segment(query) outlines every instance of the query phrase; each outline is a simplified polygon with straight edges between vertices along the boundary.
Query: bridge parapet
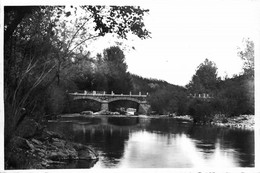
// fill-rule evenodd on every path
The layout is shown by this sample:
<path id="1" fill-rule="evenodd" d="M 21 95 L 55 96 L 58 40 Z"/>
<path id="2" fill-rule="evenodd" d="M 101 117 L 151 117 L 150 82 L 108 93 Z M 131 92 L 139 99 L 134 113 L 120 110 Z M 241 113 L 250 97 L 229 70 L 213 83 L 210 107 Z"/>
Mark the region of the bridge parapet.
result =
<path id="1" fill-rule="evenodd" d="M 82 93 L 75 92 L 73 93 L 69 93 L 70 95 L 79 96 L 98 96 L 96 97 L 100 96 L 115 97 L 141 97 L 146 98 L 148 96 L 148 92 L 146 95 L 142 95 L 140 91 L 138 95 L 136 94 L 132 94 L 130 91 L 129 95 L 127 94 L 115 94 L 112 90 L 111 94 L 108 94 L 104 91 L 96 91 L 88 92 L 90 91 L 85 91 Z"/>
<path id="2" fill-rule="evenodd" d="M 210 99 L 214 98 L 212 94 L 203 93 L 201 94 L 192 94 L 194 95 L 191 94 L 187 97 L 192 98 L 205 99 Z"/>

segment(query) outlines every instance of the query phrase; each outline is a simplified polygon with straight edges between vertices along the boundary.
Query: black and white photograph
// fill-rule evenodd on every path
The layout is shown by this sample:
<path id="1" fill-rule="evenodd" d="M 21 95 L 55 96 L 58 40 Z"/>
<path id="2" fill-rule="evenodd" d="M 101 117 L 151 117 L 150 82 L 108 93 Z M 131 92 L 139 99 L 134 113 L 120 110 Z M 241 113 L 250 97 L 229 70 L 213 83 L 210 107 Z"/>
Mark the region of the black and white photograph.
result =
<path id="1" fill-rule="evenodd" d="M 170 0 L 112 1 L 68 1 L 64 2 L 16 1 L 4 1 L 0 2 L 1 20 L 1 60 L 0 64 L 1 74 L 1 164 L 0 172 L 39 171 L 51 172 L 62 171 L 119 170 L 156 172 L 160 170 L 174 172 L 259 172 L 258 155 L 260 110 L 256 103 L 259 99 L 259 86 L 260 0 Z"/>

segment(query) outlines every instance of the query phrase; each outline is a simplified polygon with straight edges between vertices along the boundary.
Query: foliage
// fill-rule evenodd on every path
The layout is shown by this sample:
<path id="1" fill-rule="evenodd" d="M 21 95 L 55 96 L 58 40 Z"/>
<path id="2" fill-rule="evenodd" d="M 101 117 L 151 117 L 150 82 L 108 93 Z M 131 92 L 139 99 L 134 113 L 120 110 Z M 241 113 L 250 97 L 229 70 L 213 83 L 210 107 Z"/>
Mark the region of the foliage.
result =
<path id="1" fill-rule="evenodd" d="M 104 49 L 103 57 L 104 55 L 103 62 L 103 66 L 106 70 L 107 85 L 108 87 L 106 91 L 108 92 L 121 93 L 129 93 L 132 89 L 132 82 L 130 76 L 130 75 L 127 71 L 127 66 L 125 62 L 125 56 L 122 50 L 118 47 L 111 47 L 105 50 Z"/>
<path id="2" fill-rule="evenodd" d="M 25 109 L 27 115 L 32 115 L 33 111 L 37 111 L 36 106 L 42 102 L 42 98 L 38 96 L 44 93 L 43 88 L 46 88 L 51 82 L 50 78 L 54 69 L 53 55 L 51 51 L 53 47 L 50 43 L 51 34 L 47 32 L 48 28 L 48 22 L 45 22 L 44 18 L 48 18 L 47 13 L 42 13 L 41 8 L 35 8 L 31 8 L 30 15 L 28 16 L 24 14 L 24 18 L 20 20 L 20 16 L 16 16 L 24 10 L 17 8 L 7 8 L 7 14 L 5 20 L 5 35 L 4 62 L 5 98 L 4 98 L 6 110 L 9 109 L 5 115 L 6 119 L 5 123 L 5 127 L 9 129 L 6 133 L 7 140 L 13 133 L 19 124 L 25 116 L 21 111 Z M 8 33 L 9 29 L 15 25 L 15 27 L 12 34 Z M 19 19 L 20 23 L 12 23 L 18 20 Z M 24 12 L 29 9 L 25 7 Z"/>
<path id="3" fill-rule="evenodd" d="M 88 56 L 86 56 L 79 61 L 74 63 L 65 71 L 63 76 L 68 80 L 74 82 L 79 90 L 100 91 L 105 91 L 108 93 L 114 92 L 119 94 L 122 93 L 129 93 L 132 88 L 132 83 L 130 75 L 127 71 L 127 66 L 125 62 L 125 57 L 123 51 L 118 47 L 111 47 L 104 50 L 103 55 L 98 54 L 94 60 Z M 80 56 L 82 55 L 77 55 Z"/>
<path id="4" fill-rule="evenodd" d="M 131 74 L 132 79 L 133 83 L 133 92 L 135 93 L 139 93 L 137 92 L 142 91 L 144 93 L 153 93 L 158 90 L 166 87 L 172 85 L 165 81 L 156 79 L 149 78 L 145 78 L 137 75 Z"/>
<path id="5" fill-rule="evenodd" d="M 250 76 L 246 75 L 242 75 L 230 79 L 226 79 L 226 80 L 221 82 L 220 85 L 220 89 L 218 94 L 216 98 L 222 102 L 222 113 L 225 113 L 226 115 L 233 116 L 237 116 L 243 114 L 254 114 L 254 79 Z"/>
<path id="6" fill-rule="evenodd" d="M 186 112 L 185 108 L 186 100 L 186 95 L 185 91 L 177 90 L 175 89 L 177 88 L 164 88 L 166 89 L 161 89 L 155 92 L 156 93 L 151 93 L 148 99 L 148 100 L 151 105 L 151 109 L 159 114 L 166 114 L 175 113 L 178 115 L 182 115 Z"/>
<path id="7" fill-rule="evenodd" d="M 149 11 L 140 8 L 131 6 L 125 7 L 91 6 L 71 7 L 71 10 L 63 6 L 23 6 L 19 7 L 11 6 L 5 6 L 4 12 L 4 82 L 5 122 L 5 130 L 6 144 L 8 143 L 18 126 L 25 116 L 35 116 L 36 112 L 40 112 L 41 115 L 45 114 L 46 109 L 50 112 L 56 112 L 57 108 L 41 109 L 57 103 L 55 102 L 63 98 L 65 91 L 72 88 L 65 82 L 73 85 L 73 80 L 67 76 L 69 67 L 74 63 L 82 61 L 88 53 L 84 51 L 91 40 L 109 33 L 115 33 L 118 37 L 126 38 L 128 33 L 132 33 L 143 39 L 148 38 L 150 33 L 146 30 L 143 21 L 143 16 Z M 45 97 L 48 92 L 52 93 L 54 91 L 58 91 L 54 103 L 48 103 L 51 99 L 46 101 Z M 53 82 L 57 82 L 57 89 L 49 89 L 51 86 L 55 88 Z M 66 87 L 59 88 L 60 85 L 66 85 Z M 55 96 L 50 94 L 51 98 Z M 22 110 L 26 110 L 25 114 Z"/>
<path id="8" fill-rule="evenodd" d="M 61 72 L 61 78 L 66 81 L 66 82 L 68 85 L 66 88 L 69 90 L 67 91 L 84 90 L 94 90 L 92 89 L 92 85 L 94 78 L 94 70 L 93 66 L 94 62 L 92 58 L 91 60 L 90 54 L 84 55 L 80 53 L 79 53 L 75 56 L 78 56 L 78 60 L 73 63 Z M 69 87 L 71 86 L 75 85 L 74 86 L 76 87 Z"/>
<path id="9" fill-rule="evenodd" d="M 254 114 L 254 79 L 250 76 L 246 75 L 242 75 L 230 79 L 226 79 L 218 83 L 218 89 L 216 93 L 212 99 L 205 99 L 207 100 L 199 99 L 190 99 L 188 103 L 188 114 L 192 116 L 196 122 L 203 123 L 207 123 L 211 121 L 213 116 L 217 114 L 222 114 L 227 117 L 232 116 L 237 116 L 245 114 Z"/>
<path id="10" fill-rule="evenodd" d="M 133 92 L 137 93 L 140 91 L 143 93 L 149 93 L 148 101 L 151 106 L 152 111 L 158 114 L 164 114 L 175 113 L 178 115 L 182 115 L 186 113 L 186 108 L 187 96 L 186 89 L 182 87 L 175 85 L 170 84 L 165 81 L 154 79 L 150 79 L 144 78 L 136 75 L 132 75 L 131 74 L 133 83 L 134 89 L 133 87 Z"/>
<path id="11" fill-rule="evenodd" d="M 244 58 L 245 62 L 244 67 L 244 74 L 237 76 L 232 77 L 234 78 L 227 78 L 221 81 L 217 76 L 217 68 L 214 63 L 206 59 L 203 64 L 201 64 L 193 77 L 191 82 L 187 86 L 190 93 L 213 93 L 213 98 L 204 100 L 202 99 L 196 99 L 190 98 L 187 109 L 189 114 L 194 118 L 195 122 L 205 123 L 211 121 L 213 114 L 223 114 L 226 116 L 237 116 L 243 114 L 254 114 L 254 79 L 253 72 L 254 74 L 253 52 L 253 43 L 247 41 L 247 47 L 245 51 L 239 52 L 239 55 Z"/>
<path id="12" fill-rule="evenodd" d="M 246 74 L 254 76 L 254 42 L 249 39 L 244 39 L 243 41 L 245 45 L 245 47 L 243 51 L 242 48 L 238 48 L 238 56 L 244 61 L 244 65 L 243 68 L 244 74 Z"/>
<path id="13" fill-rule="evenodd" d="M 148 38 L 150 33 L 150 32 L 146 30 L 143 21 L 143 16 L 150 10 L 144 9 L 146 10 L 139 8 L 141 7 L 125 6 L 82 6 L 82 7 L 86 12 L 90 12 L 91 16 L 94 20 L 95 24 L 94 30 L 99 32 L 99 35 L 103 35 L 107 33 L 115 33 L 119 36 L 123 38 L 127 37 L 127 33 L 131 32 L 136 35 L 140 38 Z"/>
<path id="14" fill-rule="evenodd" d="M 189 103 L 188 113 L 193 117 L 194 123 L 205 124 L 209 122 L 213 119 L 214 112 L 213 105 L 210 101 L 207 101 L 199 99 L 191 99 Z"/>
<path id="15" fill-rule="evenodd" d="M 218 81 L 220 80 L 217 76 L 217 68 L 214 62 L 208 60 L 208 59 L 204 59 L 206 60 L 198 66 L 196 72 L 193 76 L 192 79 L 188 85 L 186 86 L 190 93 L 194 94 L 205 93 L 211 93 L 216 90 L 216 86 Z"/>

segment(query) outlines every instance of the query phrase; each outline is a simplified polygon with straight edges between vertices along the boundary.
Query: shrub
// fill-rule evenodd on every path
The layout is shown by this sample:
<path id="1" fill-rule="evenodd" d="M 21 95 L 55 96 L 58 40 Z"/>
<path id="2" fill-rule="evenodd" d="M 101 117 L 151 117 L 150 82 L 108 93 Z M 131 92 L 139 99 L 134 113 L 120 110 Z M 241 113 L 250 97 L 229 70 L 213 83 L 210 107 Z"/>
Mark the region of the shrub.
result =
<path id="1" fill-rule="evenodd" d="M 189 101 L 188 111 L 189 115 L 191 115 L 193 117 L 194 123 L 198 123 L 205 124 L 213 120 L 214 110 L 212 108 L 212 103 L 209 101 L 201 100 L 197 99 L 193 99 Z"/>

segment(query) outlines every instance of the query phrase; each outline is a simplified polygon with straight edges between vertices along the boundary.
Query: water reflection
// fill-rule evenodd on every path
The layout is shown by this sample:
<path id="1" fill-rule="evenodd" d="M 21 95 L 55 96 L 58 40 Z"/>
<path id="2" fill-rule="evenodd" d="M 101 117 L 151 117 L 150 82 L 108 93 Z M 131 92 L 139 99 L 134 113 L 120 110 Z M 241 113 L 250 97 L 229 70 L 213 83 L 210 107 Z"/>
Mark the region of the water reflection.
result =
<path id="1" fill-rule="evenodd" d="M 108 117 L 107 120 L 108 118 L 108 123 L 111 124 L 119 126 L 131 126 L 139 124 L 139 117 Z"/>
<path id="2" fill-rule="evenodd" d="M 62 121 L 49 123 L 49 128 L 53 130 L 61 132 L 66 136 L 70 137 L 71 140 L 92 146 L 99 153 L 100 157 L 99 161 L 95 163 L 94 168 L 159 168 L 179 168 L 202 167 L 250 167 L 254 166 L 254 136 L 253 132 L 241 130 L 233 130 L 213 127 L 197 126 L 181 120 L 150 118 L 128 117 L 98 117 L 100 118 L 79 119 L 70 123 L 66 118 L 66 123 Z M 80 164 L 76 164 L 76 167 L 80 168 Z"/>

